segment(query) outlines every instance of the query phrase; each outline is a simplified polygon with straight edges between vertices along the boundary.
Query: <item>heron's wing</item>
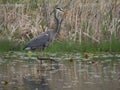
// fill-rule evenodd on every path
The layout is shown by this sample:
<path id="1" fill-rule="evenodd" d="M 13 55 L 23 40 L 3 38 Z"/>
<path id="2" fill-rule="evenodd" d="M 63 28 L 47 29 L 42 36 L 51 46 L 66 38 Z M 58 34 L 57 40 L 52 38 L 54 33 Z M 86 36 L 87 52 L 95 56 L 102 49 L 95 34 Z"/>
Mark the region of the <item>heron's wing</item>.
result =
<path id="1" fill-rule="evenodd" d="M 32 49 L 44 49 L 44 47 L 48 46 L 50 42 L 49 39 L 49 33 L 47 32 L 43 32 L 45 33 L 42 33 L 38 36 L 34 38 L 32 40 L 31 39 L 29 43 L 28 41 L 28 43 L 24 48 L 24 49 L 28 47 Z"/>

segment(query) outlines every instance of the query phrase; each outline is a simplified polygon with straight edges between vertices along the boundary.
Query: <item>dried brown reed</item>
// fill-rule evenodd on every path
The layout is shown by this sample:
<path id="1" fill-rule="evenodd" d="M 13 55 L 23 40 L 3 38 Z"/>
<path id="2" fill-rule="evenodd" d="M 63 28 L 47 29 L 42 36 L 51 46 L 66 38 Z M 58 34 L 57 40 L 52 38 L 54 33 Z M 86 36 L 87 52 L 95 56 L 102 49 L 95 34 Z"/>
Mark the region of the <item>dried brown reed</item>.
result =
<path id="1" fill-rule="evenodd" d="M 120 5 L 120 1 L 118 0 L 74 0 L 70 3 L 69 7 L 66 7 L 66 4 L 70 1 L 68 0 L 61 0 L 61 2 L 60 6 L 69 11 L 71 13 L 64 18 L 64 22 L 62 24 L 61 30 L 59 35 L 59 39 L 68 39 L 68 38 L 72 40 L 81 42 L 82 41 L 90 41 L 98 43 L 103 40 L 110 40 L 113 35 L 116 39 L 119 39 L 120 37 L 120 10 L 119 12 Z M 54 28 L 55 24 L 53 14 L 51 14 L 57 2 L 57 0 L 47 0 L 46 8 L 48 12 L 48 16 L 47 21 L 45 14 L 43 5 L 42 0 L 37 0 L 39 1 L 35 4 L 32 3 L 27 0 L 23 0 L 24 4 L 9 4 L 11 3 L 5 4 L 1 4 L 0 7 L 0 38 L 6 37 L 4 38 L 12 39 L 20 41 L 24 41 L 28 38 L 30 38 L 34 37 L 44 31 L 48 29 L 46 28 Z M 49 23 L 47 22 L 49 19 Z"/>

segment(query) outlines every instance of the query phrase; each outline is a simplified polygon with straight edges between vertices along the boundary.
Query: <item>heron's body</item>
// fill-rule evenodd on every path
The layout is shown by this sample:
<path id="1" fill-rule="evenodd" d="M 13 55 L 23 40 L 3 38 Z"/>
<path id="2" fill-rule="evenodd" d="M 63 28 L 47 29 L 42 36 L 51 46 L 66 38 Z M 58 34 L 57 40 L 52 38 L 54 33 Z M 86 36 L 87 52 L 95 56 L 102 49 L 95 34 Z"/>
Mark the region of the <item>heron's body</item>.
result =
<path id="1" fill-rule="evenodd" d="M 23 49 L 27 49 L 36 50 L 34 49 L 44 50 L 45 46 L 46 48 L 51 42 L 52 44 L 52 42 L 54 39 L 56 35 L 54 31 L 52 30 L 48 31 L 42 33 L 36 37 L 32 39 L 27 43 Z"/>
<path id="2" fill-rule="evenodd" d="M 53 30 L 49 30 L 45 32 L 42 33 L 36 37 L 32 39 L 27 43 L 23 49 L 29 49 L 33 50 L 37 49 L 40 50 L 44 50 L 51 42 L 52 44 L 52 42 L 56 36 L 56 35 L 59 31 L 61 26 L 62 19 L 60 18 L 59 13 L 63 11 L 59 8 L 58 7 L 55 11 L 55 16 L 56 24 L 56 28 Z"/>

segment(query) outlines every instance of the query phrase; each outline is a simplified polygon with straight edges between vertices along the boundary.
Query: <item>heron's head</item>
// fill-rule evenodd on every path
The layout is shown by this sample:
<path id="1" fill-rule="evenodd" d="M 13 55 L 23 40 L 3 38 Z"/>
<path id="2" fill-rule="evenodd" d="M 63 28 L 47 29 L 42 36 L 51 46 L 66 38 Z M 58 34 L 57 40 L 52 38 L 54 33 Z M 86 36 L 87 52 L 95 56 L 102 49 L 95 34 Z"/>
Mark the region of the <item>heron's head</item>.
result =
<path id="1" fill-rule="evenodd" d="M 55 13 L 56 17 L 60 19 L 61 18 L 63 18 L 67 13 L 68 15 L 68 11 L 66 11 L 61 8 L 57 7 L 56 9 L 55 7 Z"/>
<path id="2" fill-rule="evenodd" d="M 65 11 L 61 8 L 57 7 L 56 9 L 56 13 L 59 13 L 68 14 L 68 11 Z"/>
<path id="3" fill-rule="evenodd" d="M 64 13 L 63 9 L 58 7 L 56 9 L 55 7 L 55 12 L 56 14 L 60 14 Z"/>

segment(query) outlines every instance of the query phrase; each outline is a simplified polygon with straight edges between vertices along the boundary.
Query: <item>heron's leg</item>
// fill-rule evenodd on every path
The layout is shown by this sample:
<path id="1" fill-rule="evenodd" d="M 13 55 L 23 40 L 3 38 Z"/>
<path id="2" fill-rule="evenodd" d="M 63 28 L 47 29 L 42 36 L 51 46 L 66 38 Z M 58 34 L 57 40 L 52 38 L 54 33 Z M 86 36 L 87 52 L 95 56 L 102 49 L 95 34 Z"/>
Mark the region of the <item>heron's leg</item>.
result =
<path id="1" fill-rule="evenodd" d="M 49 56 L 47 54 L 47 53 L 46 49 L 48 48 L 44 48 L 43 52 L 45 57 Z"/>
<path id="2" fill-rule="evenodd" d="M 40 63 L 42 64 L 42 59 Z"/>
<path id="3" fill-rule="evenodd" d="M 40 51 L 38 51 L 37 54 L 38 57 L 42 57 L 42 54 L 44 54 Z"/>
<path id="4" fill-rule="evenodd" d="M 44 57 L 43 56 L 43 52 L 39 51 L 37 53 L 37 57 L 38 60 L 37 60 L 39 64 L 42 64 L 42 60 L 39 60 L 38 58 Z"/>

